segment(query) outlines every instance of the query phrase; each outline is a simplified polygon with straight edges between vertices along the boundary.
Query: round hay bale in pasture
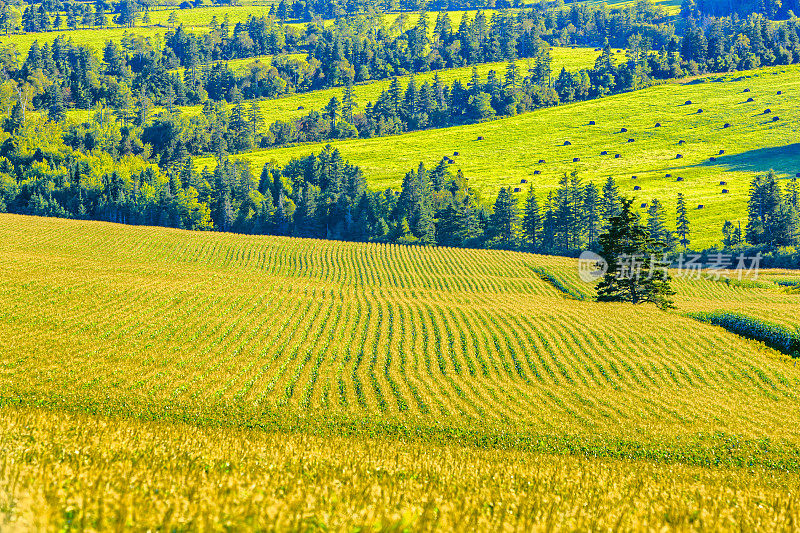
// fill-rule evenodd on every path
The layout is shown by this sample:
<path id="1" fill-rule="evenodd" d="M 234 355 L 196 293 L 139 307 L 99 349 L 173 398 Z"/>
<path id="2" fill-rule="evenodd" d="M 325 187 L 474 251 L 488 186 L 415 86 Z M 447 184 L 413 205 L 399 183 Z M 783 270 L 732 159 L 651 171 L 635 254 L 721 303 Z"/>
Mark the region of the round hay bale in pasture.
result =
<path id="1" fill-rule="evenodd" d="M 641 203 L 640 208 L 645 208 L 649 205 L 645 202 L 643 203 Z"/>
<path id="2" fill-rule="evenodd" d="M 665 178 L 670 178 L 673 176 L 669 173 L 667 173 L 666 175 L 665 173 Z"/>
<path id="3" fill-rule="evenodd" d="M 679 140 L 678 143 L 678 145 L 683 145 L 685 144 L 685 140 Z"/>
<path id="4" fill-rule="evenodd" d="M 564 141 L 563 145 L 566 146 L 571 146 L 572 143 L 568 140 L 567 140 L 565 141 Z"/>
<path id="5" fill-rule="evenodd" d="M 600 155 L 606 155 L 609 153 L 606 151 L 602 151 L 601 150 Z"/>
<path id="6" fill-rule="evenodd" d="M 654 127 L 661 127 L 661 123 L 660 122 L 656 122 Z"/>
<path id="7" fill-rule="evenodd" d="M 723 126 L 723 128 L 727 128 L 731 127 L 731 124 L 729 123 L 725 123 Z"/>
<path id="8" fill-rule="evenodd" d="M 540 170 L 534 170 L 534 175 L 538 175 L 542 173 L 541 172 Z"/>
<path id="9" fill-rule="evenodd" d="M 684 105 L 692 105 L 692 101 L 691 100 L 687 100 Z"/>
<path id="10" fill-rule="evenodd" d="M 722 189 L 721 194 L 728 194 L 729 192 L 729 190 L 727 189 Z"/>
<path id="11" fill-rule="evenodd" d="M 543 159 L 541 159 L 537 162 L 540 164 L 545 163 L 545 160 Z"/>
<path id="12" fill-rule="evenodd" d="M 703 109 L 701 108 L 699 109 L 698 109 L 696 113 L 698 114 L 703 113 Z"/>
<path id="13" fill-rule="evenodd" d="M 677 177 L 676 180 L 678 182 L 683 182 L 684 180 L 684 178 L 682 177 Z"/>
<path id="14" fill-rule="evenodd" d="M 629 143 L 631 143 L 635 141 L 635 139 L 631 138 L 630 138 L 626 141 Z"/>
<path id="15" fill-rule="evenodd" d="M 717 161 L 716 160 L 716 157 L 712 156 L 711 158 L 710 156 L 710 161 L 713 162 Z"/>
<path id="16" fill-rule="evenodd" d="M 726 181 L 720 181 L 719 184 L 720 186 L 724 186 L 728 184 L 727 183 Z"/>
<path id="17" fill-rule="evenodd" d="M 520 182 L 522 184 L 526 184 L 528 182 L 527 179 L 521 179 Z"/>
<path id="18" fill-rule="evenodd" d="M 781 119 L 777 116 L 773 116 L 772 118 L 772 122 L 776 122 L 780 120 Z"/>
<path id="19" fill-rule="evenodd" d="M 303 110 L 305 109 L 304 106 L 301 105 L 300 107 L 299 105 L 297 109 L 299 110 Z"/>
<path id="20" fill-rule="evenodd" d="M 677 154 L 676 155 L 676 159 L 679 159 L 683 157 L 683 154 L 679 154 L 681 153 Z"/>
<path id="21" fill-rule="evenodd" d="M 749 88 L 746 88 L 742 91 L 744 92 L 746 93 L 751 91 L 750 90 Z"/>
<path id="22" fill-rule="evenodd" d="M 718 155 L 722 155 L 725 154 L 725 150 L 724 149 L 720 149 L 722 150 L 719 150 Z"/>
<path id="23" fill-rule="evenodd" d="M 456 150 L 453 154 L 453 156 L 458 156 L 461 154 L 457 151 Z"/>
<path id="24" fill-rule="evenodd" d="M 595 121 L 594 120 L 590 120 L 589 123 L 589 125 L 595 125 Z"/>
<path id="25" fill-rule="evenodd" d="M 580 160 L 580 158 L 576 157 L 574 159 L 573 157 L 573 162 L 579 162 Z"/>
<path id="26" fill-rule="evenodd" d="M 628 129 L 624 127 L 623 126 L 620 130 L 621 133 L 624 133 L 628 131 Z"/>
<path id="27" fill-rule="evenodd" d="M 484 137 L 483 136 L 479 136 L 478 135 L 477 140 L 480 141 L 484 140 Z"/>
<path id="28" fill-rule="evenodd" d="M 633 179 L 635 180 L 639 178 L 638 177 L 637 175 L 633 175 L 632 178 Z"/>
<path id="29" fill-rule="evenodd" d="M 767 114 L 771 113 L 771 109 L 768 108 L 764 110 L 763 114 Z"/>
<path id="30" fill-rule="evenodd" d="M 778 90 L 776 94 L 778 95 L 782 95 L 782 91 Z"/>
<path id="31" fill-rule="evenodd" d="M 641 187 L 637 185 L 635 186 L 634 186 L 633 190 L 636 191 L 641 190 Z"/>
<path id="32" fill-rule="evenodd" d="M 754 102 L 754 99 L 751 97 L 749 97 L 746 101 L 747 103 Z"/>
<path id="33" fill-rule="evenodd" d="M 519 187 L 515 187 L 517 188 L 514 188 L 513 192 L 518 193 L 520 192 L 520 188 Z"/>
<path id="34" fill-rule="evenodd" d="M 621 158 L 621 154 L 617 153 L 614 157 L 617 158 Z"/>
<path id="35" fill-rule="evenodd" d="M 697 207 L 697 209 L 704 209 L 704 204 L 699 204 Z"/>

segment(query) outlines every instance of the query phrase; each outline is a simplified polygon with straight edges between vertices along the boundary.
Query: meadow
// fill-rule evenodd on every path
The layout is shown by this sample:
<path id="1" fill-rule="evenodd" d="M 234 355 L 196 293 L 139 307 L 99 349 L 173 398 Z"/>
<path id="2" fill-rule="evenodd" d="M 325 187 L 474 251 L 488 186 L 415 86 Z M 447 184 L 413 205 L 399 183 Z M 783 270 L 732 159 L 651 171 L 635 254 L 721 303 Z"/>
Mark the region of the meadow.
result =
<path id="1" fill-rule="evenodd" d="M 794 101 L 800 93 L 800 68 L 788 65 L 725 75 L 714 75 L 659 85 L 634 92 L 540 110 L 513 117 L 470 125 L 409 133 L 390 137 L 331 142 L 345 158 L 362 168 L 372 189 L 398 188 L 405 173 L 422 162 L 431 167 L 443 157 L 459 153 L 451 170 L 461 169 L 478 190 L 493 197 L 501 186 L 519 187 L 524 194 L 523 179 L 534 185 L 541 196 L 554 189 L 565 172 L 577 171 L 583 179 L 601 184 L 609 176 L 616 178 L 622 194 L 636 198 L 636 206 L 657 197 L 673 214 L 678 191 L 686 196 L 693 228 L 692 246 L 698 248 L 719 243 L 724 220 L 746 221 L 746 205 L 750 181 L 755 174 L 775 170 L 780 178 L 794 177 L 800 170 L 800 150 L 795 140 L 800 120 Z M 243 155 L 257 170 L 268 161 L 282 162 L 322 150 L 323 143 L 257 151 Z M 213 158 L 197 158 L 197 167 L 214 166 Z"/>
<path id="2" fill-rule="evenodd" d="M 306 115 L 312 110 L 321 111 L 334 96 L 342 101 L 343 88 L 334 88 L 290 95 L 280 98 L 259 101 L 266 125 L 278 120 L 286 121 Z M 593 67 L 599 53 L 592 48 L 579 48 L 553 47 L 551 51 L 552 63 L 552 70 L 555 77 L 564 68 L 572 72 Z M 354 85 L 355 100 L 357 104 L 356 113 L 363 111 L 367 103 L 375 102 L 382 92 L 389 89 L 393 80 L 387 79 Z M 472 66 L 421 73 L 414 76 L 418 85 L 427 82 L 432 83 L 436 73 L 443 83 L 450 84 L 458 78 L 466 85 L 472 74 Z M 502 79 L 509 62 L 491 62 L 475 65 L 480 76 L 484 81 L 489 71 L 494 70 Z M 245 71 L 255 59 L 228 61 L 232 69 Z M 203 106 L 181 106 L 182 111 L 190 116 L 200 114 Z M 523 72 L 532 67 L 529 60 L 522 59 L 517 62 Z M 403 90 L 407 86 L 410 76 L 399 76 Z M 268 63 L 269 58 L 260 60 Z"/>

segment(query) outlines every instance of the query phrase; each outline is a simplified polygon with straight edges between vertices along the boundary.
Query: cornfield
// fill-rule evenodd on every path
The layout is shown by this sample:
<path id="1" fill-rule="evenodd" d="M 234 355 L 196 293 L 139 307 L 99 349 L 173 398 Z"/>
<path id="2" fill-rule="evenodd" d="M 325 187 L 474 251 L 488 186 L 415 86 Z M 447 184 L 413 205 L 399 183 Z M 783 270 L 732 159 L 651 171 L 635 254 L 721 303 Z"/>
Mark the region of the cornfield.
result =
<path id="1" fill-rule="evenodd" d="M 743 288 L 710 281 L 679 287 L 678 310 L 667 314 L 654 308 L 592 303 L 589 288 L 577 286 L 574 261 L 519 253 L 242 236 L 4 215 L 0 216 L 0 457 L 0 504 L 9 524 L 79 525 L 90 530 L 116 525 L 186 529 L 231 527 L 293 529 L 469 528 L 550 529 L 645 528 L 664 523 L 686 528 L 727 528 L 740 523 L 789 527 L 796 513 L 794 500 L 778 496 L 796 486 L 800 455 L 799 374 L 791 359 L 764 345 L 683 315 L 709 307 L 759 307 L 768 290 L 790 321 L 797 296 L 771 288 Z"/>

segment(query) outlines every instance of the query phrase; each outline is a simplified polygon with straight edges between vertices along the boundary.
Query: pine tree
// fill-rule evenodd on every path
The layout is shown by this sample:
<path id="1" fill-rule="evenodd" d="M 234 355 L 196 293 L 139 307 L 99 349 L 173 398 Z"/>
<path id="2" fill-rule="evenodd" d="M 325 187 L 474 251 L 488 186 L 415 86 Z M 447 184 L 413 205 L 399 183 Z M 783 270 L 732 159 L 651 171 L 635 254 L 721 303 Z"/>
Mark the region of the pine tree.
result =
<path id="1" fill-rule="evenodd" d="M 263 113 L 262 115 L 261 107 L 257 101 L 253 101 L 249 108 L 248 117 L 248 121 L 250 128 L 251 133 L 255 136 L 257 135 L 264 123 Z"/>
<path id="2" fill-rule="evenodd" d="M 348 82 L 343 90 L 342 109 L 342 118 L 349 123 L 353 123 L 353 110 L 356 105 L 355 100 L 355 96 L 352 82 Z"/>
<path id="3" fill-rule="evenodd" d="M 676 232 L 679 238 L 678 242 L 685 249 L 687 248 L 690 242 L 689 238 L 690 230 L 690 224 L 688 218 L 688 214 L 685 202 L 684 195 L 678 192 L 676 214 Z"/>
<path id="4" fill-rule="evenodd" d="M 597 285 L 597 302 L 629 302 L 633 304 L 653 303 L 663 310 L 675 307 L 671 298 L 675 293 L 670 286 L 670 277 L 666 266 L 656 264 L 652 259 L 659 258 L 664 249 L 663 244 L 653 239 L 647 229 L 639 223 L 638 217 L 631 207 L 634 200 L 623 198 L 620 213 L 612 218 L 609 230 L 598 238 L 603 257 L 609 266 L 607 272 Z"/>
<path id="5" fill-rule="evenodd" d="M 526 199 L 522 224 L 523 233 L 526 244 L 531 248 L 535 249 L 541 245 L 542 237 L 542 218 L 539 205 L 533 185 L 530 185 Z"/>
<path id="6" fill-rule="evenodd" d="M 664 210 L 661 202 L 657 199 L 652 199 L 647 211 L 648 215 L 647 224 L 648 229 L 652 238 L 663 243 L 666 251 L 670 251 L 674 248 L 676 241 L 673 232 L 666 227 Z"/>
<path id="7" fill-rule="evenodd" d="M 516 199 L 513 195 L 510 187 L 505 187 L 500 189 L 494 205 L 494 210 L 490 218 L 489 224 L 490 246 L 508 249 L 515 247 L 518 239 L 519 225 L 519 219 Z"/>
<path id="8" fill-rule="evenodd" d="M 607 226 L 610 222 L 611 218 L 618 214 L 619 210 L 619 199 L 618 188 L 613 178 L 609 175 L 602 189 L 601 214 Z"/>

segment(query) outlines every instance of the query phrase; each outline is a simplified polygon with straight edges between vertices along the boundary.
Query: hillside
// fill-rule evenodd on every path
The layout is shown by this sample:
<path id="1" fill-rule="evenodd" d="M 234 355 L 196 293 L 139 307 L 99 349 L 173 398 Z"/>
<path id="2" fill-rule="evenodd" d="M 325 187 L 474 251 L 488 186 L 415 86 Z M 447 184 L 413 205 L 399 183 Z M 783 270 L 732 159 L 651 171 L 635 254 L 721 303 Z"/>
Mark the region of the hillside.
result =
<path id="1" fill-rule="evenodd" d="M 692 210 L 690 216 L 695 231 L 691 246 L 704 247 L 720 242 L 723 220 L 746 220 L 745 205 L 752 175 L 774 169 L 780 177 L 793 177 L 800 169 L 800 153 L 794 141 L 800 118 L 793 100 L 800 94 L 800 69 L 795 65 L 720 76 L 715 75 L 658 86 L 596 100 L 574 103 L 480 124 L 411 133 L 389 137 L 334 142 L 345 158 L 362 167 L 372 188 L 399 187 L 405 173 L 423 161 L 429 166 L 458 151 L 454 168 L 459 168 L 484 194 L 494 196 L 501 185 L 519 187 L 522 179 L 534 184 L 541 196 L 556 187 L 562 173 L 576 171 L 585 179 L 600 182 L 612 175 L 617 180 L 621 193 L 635 197 L 642 203 L 658 197 L 673 214 L 677 192 L 683 192 Z M 323 144 L 265 150 L 243 155 L 258 169 L 272 159 L 282 164 L 293 158 L 322 150 Z M 213 157 L 196 160 L 199 167 L 214 165 Z"/>
<path id="2" fill-rule="evenodd" d="M 798 298 L 773 281 L 800 280 L 796 271 L 767 272 L 758 283 L 735 285 L 712 281 L 680 281 L 676 311 L 589 302 L 592 286 L 580 285 L 573 260 L 509 252 L 351 243 L 185 231 L 0 214 L 0 354 L 0 446 L 12 460 L 0 464 L 0 497 L 13 502 L 4 520 L 19 524 L 58 524 L 65 514 L 99 527 L 114 524 L 135 508 L 141 524 L 227 523 L 324 524 L 337 528 L 414 525 L 415 529 L 464 528 L 465 511 L 474 527 L 525 530 L 544 521 L 567 529 L 624 523 L 633 529 L 670 523 L 689 528 L 702 513 L 703 524 L 724 528 L 731 520 L 779 526 L 796 517 L 796 509 L 776 494 L 797 490 L 800 372 L 787 357 L 763 345 L 685 316 L 685 312 L 712 307 L 752 313 L 774 308 L 788 327 L 796 327 Z M 563 492 L 559 504 L 578 506 L 556 515 L 532 511 L 556 504 L 550 495 Z M 595 514 L 578 510 L 584 498 L 595 500 Z M 104 497 L 89 489 L 91 482 L 105 485 Z M 133 479 L 134 492 L 125 492 L 121 480 Z M 484 504 L 503 500 L 502 514 Z M 71 495 L 82 492 L 92 495 L 78 502 Z M 403 499 L 417 493 L 417 504 Z"/>

